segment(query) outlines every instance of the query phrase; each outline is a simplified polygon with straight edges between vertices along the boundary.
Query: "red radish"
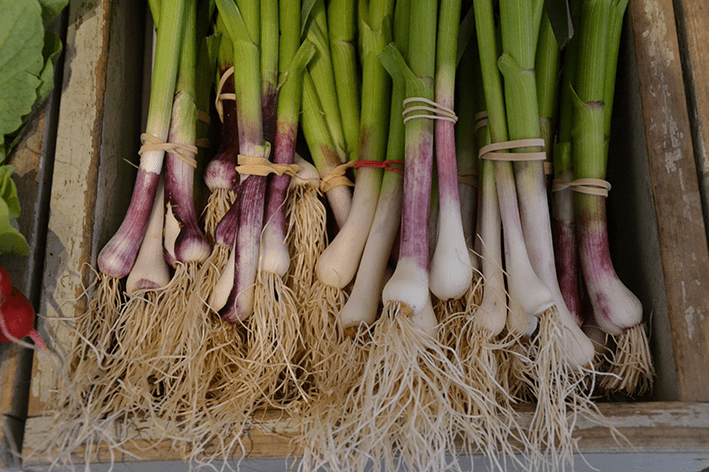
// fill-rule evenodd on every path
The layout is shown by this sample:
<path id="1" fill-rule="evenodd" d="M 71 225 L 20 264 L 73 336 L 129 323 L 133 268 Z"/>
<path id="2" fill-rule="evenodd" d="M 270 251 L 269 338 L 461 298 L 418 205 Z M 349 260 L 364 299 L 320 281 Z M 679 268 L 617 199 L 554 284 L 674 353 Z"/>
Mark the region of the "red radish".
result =
<path id="1" fill-rule="evenodd" d="M 40 349 L 47 349 L 36 330 L 33 329 L 35 314 L 30 302 L 27 299 L 18 289 L 12 287 L 9 275 L 5 269 L 0 266 L 0 342 L 6 343 L 16 341 L 28 335 Z"/>

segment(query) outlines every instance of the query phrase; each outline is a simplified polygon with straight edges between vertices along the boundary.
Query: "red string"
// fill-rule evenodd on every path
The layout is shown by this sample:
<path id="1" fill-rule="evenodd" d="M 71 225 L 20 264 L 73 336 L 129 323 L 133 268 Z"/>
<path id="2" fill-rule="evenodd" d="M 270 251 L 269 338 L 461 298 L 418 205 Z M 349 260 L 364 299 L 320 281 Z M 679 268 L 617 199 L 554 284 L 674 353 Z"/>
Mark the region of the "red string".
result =
<path id="1" fill-rule="evenodd" d="M 362 167 L 368 167 L 381 168 L 385 170 L 395 171 L 403 175 L 404 171 L 401 169 L 394 167 L 392 167 L 388 164 L 404 164 L 404 160 L 390 160 L 382 161 L 362 160 L 358 160 L 355 164 L 355 169 L 358 169 Z"/>

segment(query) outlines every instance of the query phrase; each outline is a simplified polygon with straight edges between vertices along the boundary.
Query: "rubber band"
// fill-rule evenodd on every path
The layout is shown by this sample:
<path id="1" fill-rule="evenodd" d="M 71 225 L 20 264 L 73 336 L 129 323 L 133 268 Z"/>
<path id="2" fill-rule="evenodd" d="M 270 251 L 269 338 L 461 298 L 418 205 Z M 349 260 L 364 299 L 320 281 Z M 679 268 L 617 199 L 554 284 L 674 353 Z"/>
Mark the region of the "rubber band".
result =
<path id="1" fill-rule="evenodd" d="M 199 109 L 198 114 L 198 120 L 203 122 L 204 123 L 208 126 L 209 126 L 211 122 L 211 118 L 209 114 Z"/>
<path id="2" fill-rule="evenodd" d="M 403 175 L 404 173 L 403 169 L 398 168 L 390 166 L 389 164 L 404 164 L 404 160 L 388 160 L 382 161 L 362 160 L 358 160 L 355 163 L 354 169 L 358 169 L 362 167 L 368 167 L 379 168 L 392 171 L 399 173 Z"/>
<path id="3" fill-rule="evenodd" d="M 474 119 L 475 122 L 474 131 L 476 133 L 481 129 L 487 127 L 488 123 L 488 115 L 487 111 L 483 111 L 475 114 Z"/>
<path id="4" fill-rule="evenodd" d="M 587 178 L 583 179 L 578 179 L 571 182 L 566 182 L 556 179 L 552 181 L 552 192 L 556 192 L 567 189 L 580 193 L 596 196 L 607 197 L 611 188 L 611 184 L 605 180 L 592 178 Z"/>
<path id="5" fill-rule="evenodd" d="M 199 148 L 205 149 L 209 149 L 210 147 L 210 142 L 208 138 L 200 138 L 195 140 L 195 145 Z"/>
<path id="6" fill-rule="evenodd" d="M 546 153 L 542 151 L 536 152 L 517 152 L 511 153 L 495 151 L 510 150 L 531 147 L 544 147 L 544 139 L 540 138 L 533 139 L 525 139 L 494 143 L 485 146 L 480 149 L 478 155 L 480 159 L 484 159 L 504 161 L 514 161 L 518 162 L 529 161 L 542 161 L 546 160 Z"/>
<path id="7" fill-rule="evenodd" d="M 355 186 L 345 175 L 346 171 L 356 165 L 356 161 L 350 161 L 339 165 L 331 170 L 328 174 L 321 178 L 320 190 L 324 193 L 338 186 Z"/>
<path id="8" fill-rule="evenodd" d="M 167 143 L 153 136 L 146 133 L 142 133 L 140 138 L 142 143 L 139 153 L 141 156 L 144 152 L 155 151 L 165 151 L 179 158 L 194 168 L 198 167 L 195 157 L 198 151 L 197 146 L 193 145 L 174 143 Z"/>
<path id="9" fill-rule="evenodd" d="M 270 174 L 275 174 L 278 176 L 285 174 L 293 178 L 302 169 L 296 164 L 280 164 L 274 163 L 264 157 L 247 156 L 239 154 L 238 157 L 238 165 L 236 168 L 237 172 L 242 175 L 249 175 L 266 176 Z"/>
<path id="10" fill-rule="evenodd" d="M 458 175 L 458 183 L 461 184 L 466 185 L 475 189 L 479 188 L 478 179 L 478 174 L 474 173 L 462 173 Z"/>
<path id="11" fill-rule="evenodd" d="M 553 165 L 551 162 L 547 161 L 545 161 L 544 164 L 544 171 L 545 175 L 553 175 Z"/>
<path id="12" fill-rule="evenodd" d="M 417 118 L 423 118 L 435 120 L 441 120 L 456 123 L 458 118 L 452 109 L 439 104 L 433 101 L 423 97 L 411 97 L 403 100 L 403 105 L 404 109 L 402 115 L 404 119 L 404 123 Z M 433 114 L 421 114 L 411 115 L 411 113 L 417 111 L 427 111 Z M 407 106 L 408 104 L 418 102 L 426 104 L 424 105 Z"/>
<path id="13" fill-rule="evenodd" d="M 236 100 L 236 93 L 222 93 L 222 89 L 227 79 L 234 74 L 234 67 L 232 66 L 226 70 L 220 79 L 217 90 L 215 103 L 215 107 L 221 122 L 223 122 L 223 106 L 222 102 L 225 100 Z"/>

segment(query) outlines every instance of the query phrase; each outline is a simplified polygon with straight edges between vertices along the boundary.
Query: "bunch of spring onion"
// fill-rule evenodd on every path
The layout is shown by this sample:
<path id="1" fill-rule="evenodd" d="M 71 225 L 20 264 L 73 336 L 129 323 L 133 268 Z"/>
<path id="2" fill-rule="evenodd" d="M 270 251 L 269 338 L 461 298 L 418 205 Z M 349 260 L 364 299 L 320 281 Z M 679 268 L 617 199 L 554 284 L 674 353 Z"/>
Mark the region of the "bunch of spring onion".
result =
<path id="1" fill-rule="evenodd" d="M 504 233 L 505 261 L 509 297 L 507 323 L 507 331 L 527 338 L 524 350 L 512 359 L 530 358 L 532 362 L 516 362 L 521 371 L 514 373 L 508 384 L 524 384 L 523 390 L 538 403 L 528 435 L 532 450 L 540 454 L 536 459 L 554 464 L 564 464 L 573 460 L 574 442 L 572 436 L 574 421 L 570 420 L 580 414 L 602 421 L 588 395 L 583 381 L 594 354 L 593 347 L 570 314 L 559 289 L 555 268 L 546 188 L 542 160 L 546 159 L 545 153 L 539 153 L 544 143 L 536 141 L 541 135 L 534 69 L 537 40 L 542 10 L 542 2 L 501 1 L 499 13 L 503 53 L 499 58 L 494 41 L 493 11 L 490 1 L 478 0 L 475 4 L 478 26 L 478 36 L 490 136 L 493 143 L 502 143 L 508 140 L 529 140 L 514 144 L 515 154 L 536 153 L 529 156 L 541 160 L 519 161 L 511 162 L 516 156 L 509 156 L 508 160 L 495 161 L 495 175 Z"/>
<path id="2" fill-rule="evenodd" d="M 623 17 L 628 1 L 583 1 L 578 7 L 581 11 L 581 26 L 578 44 L 565 55 L 576 70 L 569 70 L 564 82 L 565 91 L 572 112 L 573 125 L 566 137 L 567 155 L 558 159 L 564 165 L 557 176 L 556 189 L 560 189 L 558 200 L 565 201 L 567 213 L 561 213 L 560 219 L 575 222 L 575 235 L 578 242 L 579 268 L 582 275 L 584 291 L 590 302 L 592 314 L 592 323 L 614 340 L 616 351 L 609 354 L 609 374 L 601 378 L 601 387 L 608 391 L 621 391 L 631 395 L 647 393 L 652 384 L 653 372 L 646 333 L 643 325 L 642 306 L 639 300 L 617 277 L 610 258 L 605 210 L 605 199 L 611 187 L 605 180 L 617 59 Z"/>

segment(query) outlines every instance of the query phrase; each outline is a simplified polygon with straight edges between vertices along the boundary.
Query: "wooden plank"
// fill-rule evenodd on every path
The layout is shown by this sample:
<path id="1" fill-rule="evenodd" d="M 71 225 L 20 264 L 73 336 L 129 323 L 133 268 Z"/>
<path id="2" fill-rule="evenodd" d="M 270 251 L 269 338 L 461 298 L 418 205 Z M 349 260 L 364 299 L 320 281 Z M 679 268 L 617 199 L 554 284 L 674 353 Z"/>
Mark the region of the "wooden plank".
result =
<path id="1" fill-rule="evenodd" d="M 610 453 L 625 452 L 650 453 L 673 452 L 680 453 L 709 452 L 709 404 L 672 402 L 651 402 L 645 403 L 600 404 L 599 408 L 606 417 L 625 437 L 628 442 L 616 441 L 608 427 L 595 424 L 587 420 L 579 420 L 574 436 L 578 438 L 580 451 L 584 453 Z M 261 424 L 250 431 L 243 442 L 249 459 L 283 458 L 297 456 L 301 450 L 293 442 L 299 426 L 295 421 L 276 412 L 264 412 L 260 418 Z M 131 462 L 179 460 L 179 454 L 166 442 L 154 444 L 148 440 L 140 438 L 124 446 L 128 453 L 119 453 L 113 456 L 114 461 Z M 26 450 L 40 444 L 33 441 L 42 441 L 51 418 L 31 418 L 27 424 L 27 435 L 33 439 L 25 443 Z M 91 459 L 92 463 L 109 462 L 111 457 L 108 448 L 104 446 L 98 449 Z M 25 466 L 45 465 L 46 461 L 37 456 L 25 461 Z M 533 412 L 522 412 L 522 422 L 530 423 Z M 83 450 L 77 450 L 75 460 L 80 464 L 83 460 Z"/>
<path id="2" fill-rule="evenodd" d="M 108 36 L 111 4 L 110 0 L 94 1 L 73 0 L 70 5 L 66 49 L 72 52 L 67 58 L 58 123 L 47 243 L 41 309 L 46 316 L 40 332 L 51 342 L 51 348 L 63 356 L 71 342 L 72 336 L 68 325 L 57 320 L 63 318 L 71 319 L 81 311 L 81 303 L 74 303 L 79 298 L 88 279 L 87 262 L 91 260 L 92 239 L 85 236 L 92 234 L 92 228 L 97 185 L 101 130 L 103 121 L 104 93 L 106 86 L 106 66 L 108 55 Z M 29 409 L 30 416 L 51 409 L 51 392 L 56 384 L 56 374 L 54 366 L 42 356 L 36 356 L 33 370 Z"/>
<path id="3" fill-rule="evenodd" d="M 685 82 L 687 86 L 690 118 L 692 129 L 692 137 L 696 159 L 701 175 L 701 188 L 704 200 L 705 221 L 709 221 L 709 51 L 706 46 L 709 42 L 709 5 L 706 1 L 696 0 L 675 0 L 675 12 L 678 19 L 680 43 L 683 64 L 685 72 Z"/>
<path id="4" fill-rule="evenodd" d="M 709 297 L 709 255 L 703 220 L 693 147 L 690 138 L 690 130 L 672 0 L 631 0 L 630 8 L 638 67 L 642 105 L 642 114 L 645 125 L 650 174 L 659 228 L 660 249 L 668 307 L 668 315 L 672 333 L 678 382 L 679 399 L 686 401 L 709 401 L 709 367 Z"/>

